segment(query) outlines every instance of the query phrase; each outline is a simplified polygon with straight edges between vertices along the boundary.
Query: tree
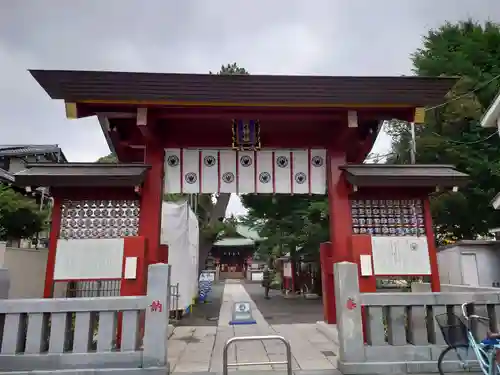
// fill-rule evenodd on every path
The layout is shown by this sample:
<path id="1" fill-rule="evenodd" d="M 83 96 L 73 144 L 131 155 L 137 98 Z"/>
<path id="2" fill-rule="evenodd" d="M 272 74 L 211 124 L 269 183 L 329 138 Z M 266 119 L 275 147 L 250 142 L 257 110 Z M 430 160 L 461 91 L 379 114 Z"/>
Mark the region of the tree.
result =
<path id="1" fill-rule="evenodd" d="M 0 240 L 19 239 L 23 239 L 30 238 L 45 229 L 45 223 L 47 216 L 46 211 L 40 211 L 35 202 L 23 196 L 12 189 L 4 185 L 0 185 Z"/>
<path id="2" fill-rule="evenodd" d="M 116 155 L 117 154 L 111 153 L 107 155 L 99 158 L 96 162 L 99 163 L 118 163 L 118 159 Z"/>
<path id="3" fill-rule="evenodd" d="M 244 68 L 240 67 L 234 62 L 235 63 L 224 65 L 226 66 L 222 65 L 220 71 L 215 74 L 219 75 L 249 75 L 249 74 Z M 214 74 L 214 73 L 210 71 L 210 74 Z"/>
<path id="4" fill-rule="evenodd" d="M 297 261 L 298 254 L 318 257 L 320 243 L 329 240 L 329 226 L 328 201 L 326 196 L 279 195 L 258 194 L 260 195 L 242 195 L 242 203 L 249 210 L 244 222 L 258 230 L 260 235 L 266 239 L 259 247 L 262 256 L 281 256 L 289 252 L 292 258 Z M 295 251 L 300 248 L 299 254 Z"/>
<path id="5" fill-rule="evenodd" d="M 500 139 L 491 130 L 481 128 L 479 122 L 481 115 L 490 104 L 499 89 L 500 61 L 500 26 L 489 21 L 483 25 L 470 20 L 453 24 L 447 23 L 436 30 L 432 30 L 424 37 L 423 46 L 412 55 L 415 73 L 420 76 L 457 76 L 462 77 L 445 100 L 447 104 L 427 110 L 425 125 L 416 128 L 417 163 L 454 164 L 457 169 L 470 175 L 470 184 L 458 193 L 445 193 L 433 196 L 431 202 L 435 229 L 439 241 L 463 239 L 472 239 L 479 235 L 487 234 L 489 229 L 500 225 L 500 214 L 491 207 L 490 203 L 495 194 L 500 191 L 500 160 L 498 152 L 500 148 Z M 396 121 L 389 124 L 388 131 L 393 139 L 392 149 L 393 155 L 388 158 L 388 163 L 409 163 L 409 146 L 411 137 L 408 124 Z"/>

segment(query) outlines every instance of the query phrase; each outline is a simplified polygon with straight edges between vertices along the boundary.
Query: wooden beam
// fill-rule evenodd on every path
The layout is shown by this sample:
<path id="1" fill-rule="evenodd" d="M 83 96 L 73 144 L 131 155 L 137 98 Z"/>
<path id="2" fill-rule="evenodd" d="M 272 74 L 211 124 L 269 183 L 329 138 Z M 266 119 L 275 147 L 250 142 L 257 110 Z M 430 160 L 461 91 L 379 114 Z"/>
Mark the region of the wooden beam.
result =
<path id="1" fill-rule="evenodd" d="M 66 115 L 67 119 L 76 119 L 78 118 L 78 114 L 77 103 L 71 102 L 65 102 L 65 107 Z"/>
<path id="2" fill-rule="evenodd" d="M 348 127 L 351 128 L 357 128 L 358 126 L 358 116 L 357 111 L 348 111 Z"/>
<path id="3" fill-rule="evenodd" d="M 137 108 L 136 121 L 136 125 L 140 131 L 146 144 L 155 141 L 151 130 L 151 123 L 150 125 L 151 119 L 148 115 L 148 109 L 143 107 Z"/>
<path id="4" fill-rule="evenodd" d="M 426 112 L 424 107 L 416 107 L 414 113 L 414 117 L 413 122 L 416 124 L 424 124 L 425 122 L 425 118 Z"/>

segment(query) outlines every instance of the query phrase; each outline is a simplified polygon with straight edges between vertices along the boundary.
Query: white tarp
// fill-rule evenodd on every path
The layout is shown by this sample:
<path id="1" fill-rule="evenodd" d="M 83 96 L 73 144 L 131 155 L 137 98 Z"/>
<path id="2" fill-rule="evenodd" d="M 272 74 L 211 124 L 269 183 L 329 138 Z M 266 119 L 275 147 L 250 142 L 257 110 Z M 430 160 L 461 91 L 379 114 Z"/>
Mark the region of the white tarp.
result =
<path id="1" fill-rule="evenodd" d="M 179 309 L 187 309 L 192 303 L 193 298 L 197 296 L 198 290 L 199 234 L 198 221 L 196 216 L 187 203 L 183 203 L 163 202 L 162 209 L 161 236 L 160 240 L 161 244 L 168 245 L 168 262 L 171 266 L 171 285 L 179 284 Z"/>

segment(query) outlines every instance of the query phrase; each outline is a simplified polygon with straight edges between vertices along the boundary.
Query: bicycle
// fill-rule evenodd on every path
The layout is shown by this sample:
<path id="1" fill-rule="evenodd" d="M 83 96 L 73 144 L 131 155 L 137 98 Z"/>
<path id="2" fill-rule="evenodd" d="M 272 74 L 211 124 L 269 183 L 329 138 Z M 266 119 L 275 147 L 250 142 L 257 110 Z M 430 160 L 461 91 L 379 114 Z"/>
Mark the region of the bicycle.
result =
<path id="1" fill-rule="evenodd" d="M 462 313 L 467 325 L 461 318 L 454 314 L 440 314 L 435 317 L 439 327 L 448 346 L 439 356 L 437 365 L 440 374 L 445 375 L 446 363 L 450 361 L 457 362 L 458 357 L 459 366 L 464 370 L 474 370 L 478 368 L 472 368 L 476 361 L 484 375 L 496 375 L 500 374 L 500 365 L 496 363 L 496 351 L 500 349 L 500 344 L 495 340 L 486 339 L 481 341 L 476 341 L 472 332 L 471 327 L 472 319 L 485 324 L 489 324 L 490 319 L 482 316 L 467 313 L 468 306 L 472 304 L 469 302 L 461 305 Z M 456 352 L 457 358 L 453 360 L 445 359 L 446 355 Z M 470 348 L 474 354 L 471 359 L 469 354 Z"/>

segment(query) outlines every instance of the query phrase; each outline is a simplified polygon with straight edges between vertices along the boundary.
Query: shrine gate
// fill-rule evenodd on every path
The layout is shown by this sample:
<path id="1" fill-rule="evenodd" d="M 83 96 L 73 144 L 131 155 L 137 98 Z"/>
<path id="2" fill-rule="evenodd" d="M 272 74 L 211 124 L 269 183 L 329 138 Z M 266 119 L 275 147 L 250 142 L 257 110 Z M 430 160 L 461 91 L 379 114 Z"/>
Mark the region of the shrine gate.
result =
<path id="1" fill-rule="evenodd" d="M 160 212 L 164 193 L 309 194 L 328 194 L 329 202 L 331 243 L 323 244 L 321 249 L 325 321 L 335 323 L 333 264 L 340 261 L 350 261 L 359 264 L 361 291 L 375 291 L 375 277 L 381 275 L 431 275 L 433 292 L 440 290 L 428 194 L 436 189 L 452 188 L 463 184 L 466 176 L 455 171 L 452 166 L 375 166 L 362 164 L 371 149 L 383 121 L 393 119 L 422 123 L 425 106 L 439 104 L 454 83 L 455 79 L 410 77 L 353 77 L 163 74 L 87 71 L 60 71 L 34 70 L 30 72 L 52 99 L 64 100 L 67 118 L 97 117 L 110 147 L 120 159 L 120 164 L 71 163 L 62 165 L 33 164 L 15 177 L 18 182 L 27 186 L 50 186 L 55 200 L 52 218 L 44 297 L 51 297 L 55 281 L 112 280 L 120 284 L 120 295 L 144 294 L 148 264 L 168 261 L 168 249 L 160 245 Z"/>

